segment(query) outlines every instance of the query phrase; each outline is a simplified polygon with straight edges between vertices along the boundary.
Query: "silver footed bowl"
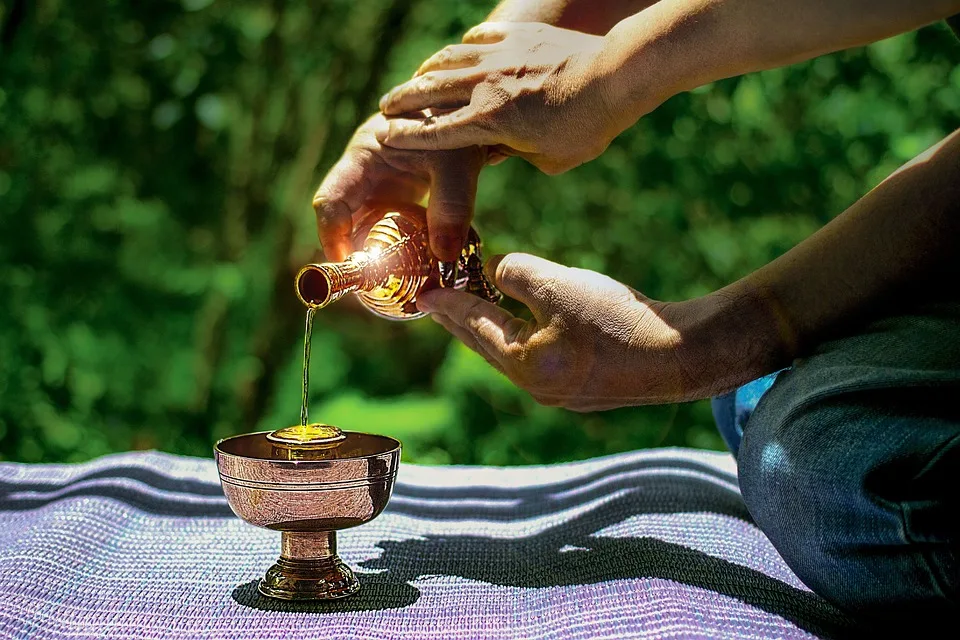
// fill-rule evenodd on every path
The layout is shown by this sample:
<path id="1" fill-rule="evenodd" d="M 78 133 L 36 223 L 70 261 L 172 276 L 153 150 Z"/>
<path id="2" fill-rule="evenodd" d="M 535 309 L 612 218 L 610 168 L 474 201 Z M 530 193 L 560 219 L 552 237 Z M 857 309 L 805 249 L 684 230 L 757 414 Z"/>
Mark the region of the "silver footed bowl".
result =
<path id="1" fill-rule="evenodd" d="M 379 515 L 388 503 L 394 485 L 401 453 L 401 442 L 389 437 L 341 430 L 325 425 L 308 425 L 322 430 L 325 437 L 302 441 L 283 435 L 301 428 L 295 427 L 273 432 L 250 433 L 220 440 L 214 447 L 216 463 L 224 493 L 231 508 L 238 517 L 253 525 L 281 532 L 281 556 L 259 582 L 258 589 L 265 596 L 287 600 L 319 600 L 341 598 L 356 593 L 360 586 L 352 570 L 342 562 L 336 551 L 336 531 L 364 524 Z"/>

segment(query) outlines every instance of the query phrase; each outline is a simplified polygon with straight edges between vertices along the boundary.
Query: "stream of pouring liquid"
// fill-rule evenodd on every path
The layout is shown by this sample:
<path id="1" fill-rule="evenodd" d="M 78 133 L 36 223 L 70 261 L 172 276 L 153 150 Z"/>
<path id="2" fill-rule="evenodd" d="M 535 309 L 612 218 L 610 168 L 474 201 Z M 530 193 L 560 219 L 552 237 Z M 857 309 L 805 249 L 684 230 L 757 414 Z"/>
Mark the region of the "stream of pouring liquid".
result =
<path id="1" fill-rule="evenodd" d="M 342 432 L 336 427 L 320 423 L 308 424 L 309 380 L 311 347 L 315 308 L 309 308 L 306 315 L 305 328 L 301 407 L 300 425 L 288 427 L 268 434 L 266 439 L 276 442 L 282 443 L 286 446 L 297 444 L 321 444 L 335 442 L 344 438 Z"/>
<path id="2" fill-rule="evenodd" d="M 300 424 L 304 432 L 308 422 L 308 411 L 309 389 L 311 343 L 314 320 L 315 308 L 308 308 L 306 313 L 304 347 L 302 382 L 302 392 L 301 405 Z"/>

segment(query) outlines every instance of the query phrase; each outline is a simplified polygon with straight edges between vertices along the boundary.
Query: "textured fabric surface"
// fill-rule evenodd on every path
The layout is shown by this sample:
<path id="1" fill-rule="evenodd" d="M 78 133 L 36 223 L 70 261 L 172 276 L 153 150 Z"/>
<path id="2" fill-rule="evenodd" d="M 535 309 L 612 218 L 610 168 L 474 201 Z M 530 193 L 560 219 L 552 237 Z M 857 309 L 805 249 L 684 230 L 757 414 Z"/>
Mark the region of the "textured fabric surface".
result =
<path id="1" fill-rule="evenodd" d="M 279 554 L 279 534 L 250 526 L 234 517 L 222 496 L 213 461 L 150 452 L 115 455 L 78 465 L 0 464 L 0 638 L 546 638 L 557 639 L 621 637 L 789 638 L 839 635 L 849 628 L 843 617 L 793 575 L 764 536 L 751 522 L 739 495 L 732 457 L 714 453 L 669 449 L 634 453 L 554 466 L 513 468 L 402 466 L 391 503 L 377 520 L 339 535 L 340 556 L 355 569 L 363 587 L 358 595 L 340 602 L 292 604 L 259 597 L 255 583 Z"/>

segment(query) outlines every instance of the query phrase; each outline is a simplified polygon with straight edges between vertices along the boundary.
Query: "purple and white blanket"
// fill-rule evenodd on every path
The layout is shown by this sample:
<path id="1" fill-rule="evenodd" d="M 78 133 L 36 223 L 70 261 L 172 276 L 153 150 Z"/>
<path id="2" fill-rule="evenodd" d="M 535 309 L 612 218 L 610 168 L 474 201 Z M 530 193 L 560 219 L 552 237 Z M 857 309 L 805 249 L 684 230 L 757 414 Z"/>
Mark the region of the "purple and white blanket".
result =
<path id="1" fill-rule="evenodd" d="M 842 615 L 798 581 L 750 518 L 739 496 L 733 460 L 724 454 L 666 448 L 553 466 L 508 468 L 402 466 L 388 510 L 371 523 L 339 534 L 340 556 L 355 569 L 363 587 L 358 595 L 339 602 L 294 604 L 259 597 L 255 584 L 279 553 L 279 533 L 258 529 L 236 519 L 225 502 L 212 461 L 151 452 L 114 455 L 77 465 L 28 465 L 0 462 L 0 638 L 436 638 L 786 638 L 842 635 L 849 628 Z"/>

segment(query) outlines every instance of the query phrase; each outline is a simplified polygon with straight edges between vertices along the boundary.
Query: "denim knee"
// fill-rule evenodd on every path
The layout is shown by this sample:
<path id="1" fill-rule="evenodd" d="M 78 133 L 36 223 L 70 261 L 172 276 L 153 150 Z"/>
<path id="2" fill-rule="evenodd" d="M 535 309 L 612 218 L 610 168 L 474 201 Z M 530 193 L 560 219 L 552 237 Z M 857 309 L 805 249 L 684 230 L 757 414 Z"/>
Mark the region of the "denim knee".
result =
<path id="1" fill-rule="evenodd" d="M 958 574 L 960 570 L 960 534 L 955 516 L 960 510 L 956 488 L 960 479 L 960 412 L 956 407 L 957 389 L 887 389 L 838 391 L 827 395 L 806 393 L 802 368 L 785 374 L 764 397 L 746 425 L 738 459 L 742 495 L 752 516 L 799 578 L 821 596 L 866 621 L 902 620 L 912 616 L 955 616 L 958 609 Z"/>

